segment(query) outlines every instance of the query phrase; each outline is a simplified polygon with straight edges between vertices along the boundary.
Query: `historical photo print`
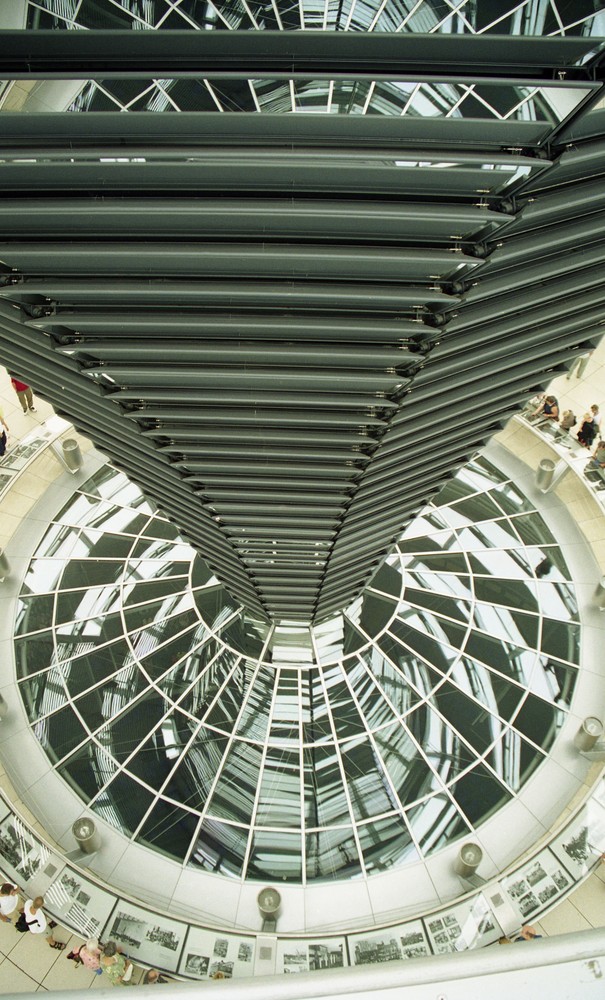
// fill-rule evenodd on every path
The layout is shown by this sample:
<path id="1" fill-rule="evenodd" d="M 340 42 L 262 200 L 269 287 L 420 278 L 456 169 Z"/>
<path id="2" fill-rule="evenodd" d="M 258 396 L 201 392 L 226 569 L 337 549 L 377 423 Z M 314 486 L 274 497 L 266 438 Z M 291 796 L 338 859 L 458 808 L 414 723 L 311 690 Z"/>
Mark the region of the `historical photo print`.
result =
<path id="1" fill-rule="evenodd" d="M 402 958 L 401 948 L 395 936 L 396 932 L 393 928 L 380 935 L 356 938 L 353 945 L 353 961 L 355 965 L 382 963 Z"/>
<path id="2" fill-rule="evenodd" d="M 573 884 L 571 876 L 564 871 L 558 860 L 550 849 L 546 848 L 515 874 L 503 879 L 501 885 L 512 903 L 519 912 L 521 918 L 524 919 L 542 909 L 568 889 Z"/>
<path id="3" fill-rule="evenodd" d="M 342 941 L 339 942 L 327 940 L 320 942 L 313 942 L 309 944 L 308 952 L 309 956 L 309 971 L 315 971 L 331 968 L 342 968 L 344 964 L 344 945 Z"/>
<path id="4" fill-rule="evenodd" d="M 407 959 L 422 957 L 430 954 L 431 952 L 421 921 L 417 921 L 412 924 L 407 925 L 403 933 L 400 934 L 400 939 L 402 951 L 402 956 Z"/>
<path id="5" fill-rule="evenodd" d="M 65 868 L 44 893 L 46 900 L 67 925 L 85 937 L 98 937 L 101 929 L 106 922 L 116 902 L 116 897 L 75 871 Z"/>
<path id="6" fill-rule="evenodd" d="M 244 978 L 254 975 L 254 939 L 233 936 L 198 927 L 190 926 L 188 932 L 179 969 L 180 974 L 195 979 L 203 979 L 211 977 L 217 971 L 221 973 L 220 978 Z"/>
<path id="7" fill-rule="evenodd" d="M 218 978 L 223 978 L 228 979 L 233 977 L 233 961 L 229 962 L 222 960 L 218 961 L 214 961 L 210 966 L 209 971 L 209 978 L 215 978 L 219 973 Z"/>
<path id="8" fill-rule="evenodd" d="M 550 843 L 549 847 L 563 865 L 576 879 L 586 875 L 597 862 L 604 848 L 605 840 L 605 810 L 597 800 L 590 800 L 563 833 L 559 835 Z"/>
<path id="9" fill-rule="evenodd" d="M 294 947 L 284 953 L 283 958 L 283 973 L 297 973 L 309 971 L 308 954 L 306 947 L 298 948 Z"/>
<path id="10" fill-rule="evenodd" d="M 42 866 L 50 856 L 49 850 L 42 844 L 37 842 L 16 816 L 10 815 L 0 823 L 0 856 L 5 860 L 5 865 L 17 882 L 27 883 L 36 876 Z"/>
<path id="11" fill-rule="evenodd" d="M 185 962 L 185 974 L 201 978 L 206 976 L 208 972 L 209 962 L 209 956 L 204 956 L 193 953 L 188 953 Z"/>
<path id="12" fill-rule="evenodd" d="M 104 931 L 104 940 L 111 939 L 121 945 L 130 956 L 152 966 L 157 966 L 170 971 L 176 971 L 179 957 L 186 930 L 186 925 L 151 912 L 121 900 Z"/>

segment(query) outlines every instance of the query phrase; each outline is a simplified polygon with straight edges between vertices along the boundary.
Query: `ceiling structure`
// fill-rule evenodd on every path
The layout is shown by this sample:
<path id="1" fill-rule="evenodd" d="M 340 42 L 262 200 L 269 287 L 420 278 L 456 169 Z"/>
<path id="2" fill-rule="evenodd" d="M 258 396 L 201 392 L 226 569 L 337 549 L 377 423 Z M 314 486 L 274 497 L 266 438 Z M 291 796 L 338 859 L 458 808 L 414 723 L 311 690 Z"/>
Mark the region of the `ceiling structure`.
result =
<path id="1" fill-rule="evenodd" d="M 28 30 L 0 36 L 0 76 L 6 80 L 0 117 L 0 350 L 7 367 L 31 383 L 136 482 L 192 543 L 239 602 L 259 621 L 321 623 L 358 599 L 407 523 L 525 400 L 592 345 L 602 332 L 604 167 L 603 14 L 591 3 L 393 2 L 343 5 L 162 2 L 49 2 L 28 4 Z"/>
<path id="2" fill-rule="evenodd" d="M 50 522 L 26 570 L 17 607 L 14 645 L 18 686 L 29 726 L 55 773 L 73 789 L 88 810 L 134 844 L 157 851 L 188 873 L 211 873 L 244 883 L 271 880 L 305 886 L 370 877 L 398 868 L 428 863 L 458 838 L 474 836 L 499 809 L 521 804 L 529 780 L 548 759 L 567 720 L 580 678 L 580 621 L 573 577 L 553 533 L 513 480 L 482 457 L 462 469 L 398 544 L 358 602 L 337 620 L 308 628 L 263 627 L 252 621 L 195 553 L 124 475 L 106 465 L 79 487 Z M 49 785 L 34 790 L 29 803 L 38 816 Z"/>

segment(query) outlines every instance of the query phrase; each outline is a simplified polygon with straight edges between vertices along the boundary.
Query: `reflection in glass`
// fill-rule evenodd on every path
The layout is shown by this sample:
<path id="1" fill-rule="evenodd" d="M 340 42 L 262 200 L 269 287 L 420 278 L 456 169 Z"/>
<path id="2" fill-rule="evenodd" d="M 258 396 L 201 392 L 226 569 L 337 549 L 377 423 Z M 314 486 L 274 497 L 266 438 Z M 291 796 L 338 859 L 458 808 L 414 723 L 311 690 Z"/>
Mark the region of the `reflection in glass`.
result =
<path id="1" fill-rule="evenodd" d="M 442 500 L 413 525 L 359 600 L 320 626 L 269 626 L 240 607 L 166 520 L 151 510 L 123 475 L 105 467 L 78 490 L 49 527 L 27 570 L 17 608 L 14 649 L 23 703 L 34 734 L 57 770 L 90 808 L 117 829 L 178 862 L 238 878 L 292 882 L 358 877 L 423 858 L 472 831 L 517 793 L 548 752 L 572 703 L 580 651 L 577 602 L 565 560 L 540 516 L 502 473 L 480 458 L 447 483 Z"/>

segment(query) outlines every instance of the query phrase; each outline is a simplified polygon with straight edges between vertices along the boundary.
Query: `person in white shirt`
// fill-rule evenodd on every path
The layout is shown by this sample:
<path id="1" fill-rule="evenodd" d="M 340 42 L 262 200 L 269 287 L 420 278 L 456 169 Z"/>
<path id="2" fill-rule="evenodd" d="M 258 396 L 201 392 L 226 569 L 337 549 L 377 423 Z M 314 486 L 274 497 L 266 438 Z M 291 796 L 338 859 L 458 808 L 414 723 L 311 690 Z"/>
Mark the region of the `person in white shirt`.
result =
<path id="1" fill-rule="evenodd" d="M 4 922 L 11 922 L 11 915 L 17 907 L 19 899 L 19 889 L 14 885 L 10 883 L 4 883 L 0 888 L 0 919 Z"/>
<path id="2" fill-rule="evenodd" d="M 53 949 L 62 950 L 65 948 L 65 943 L 57 941 L 53 938 L 51 929 L 48 925 L 45 914 L 42 909 L 44 902 L 44 898 L 39 896 L 32 900 L 27 900 L 24 905 L 23 912 L 30 932 L 34 934 L 45 934 L 48 943 Z"/>

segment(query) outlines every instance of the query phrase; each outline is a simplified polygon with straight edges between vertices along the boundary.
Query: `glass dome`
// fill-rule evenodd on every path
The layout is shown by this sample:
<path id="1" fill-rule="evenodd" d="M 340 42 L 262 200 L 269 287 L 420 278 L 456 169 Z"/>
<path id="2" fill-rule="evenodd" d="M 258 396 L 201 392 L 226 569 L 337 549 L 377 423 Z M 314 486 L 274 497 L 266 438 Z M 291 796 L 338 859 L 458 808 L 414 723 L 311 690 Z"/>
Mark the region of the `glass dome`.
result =
<path id="1" fill-rule="evenodd" d="M 299 882 L 360 877 L 426 858 L 459 837 L 466 837 L 513 797 L 548 754 L 569 709 L 579 664 L 579 627 L 574 589 L 561 551 L 540 514 L 511 481 L 481 457 L 459 473 L 405 534 L 362 597 L 322 626 L 266 625 L 236 603 L 204 563 L 126 477 L 107 465 L 80 487 L 50 524 L 29 565 L 18 604 L 15 649 L 19 688 L 33 732 L 55 769 L 93 812 L 131 839 L 183 864 L 239 879 Z"/>

